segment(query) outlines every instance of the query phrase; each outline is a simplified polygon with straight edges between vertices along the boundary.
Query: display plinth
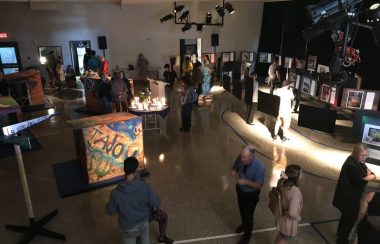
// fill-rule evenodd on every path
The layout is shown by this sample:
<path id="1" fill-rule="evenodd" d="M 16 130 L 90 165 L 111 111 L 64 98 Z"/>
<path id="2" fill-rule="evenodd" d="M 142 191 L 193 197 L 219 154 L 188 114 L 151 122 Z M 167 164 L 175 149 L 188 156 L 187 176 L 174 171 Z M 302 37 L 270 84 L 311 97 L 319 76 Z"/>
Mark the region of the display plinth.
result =
<path id="1" fill-rule="evenodd" d="M 82 164 L 84 173 L 87 178 L 89 184 L 102 181 L 124 175 L 123 164 L 124 160 L 130 156 L 136 157 L 140 161 L 139 170 L 144 170 L 144 164 L 142 118 L 128 113 L 114 113 L 105 115 L 95 116 L 75 120 L 67 121 L 73 127 L 76 146 L 77 156 L 80 160 Z"/>
<path id="2" fill-rule="evenodd" d="M 40 72 L 36 70 L 32 69 L 33 70 L 28 70 L 15 73 L 7 75 L 4 75 L 3 78 L 9 86 L 20 84 L 25 84 L 26 88 L 28 103 L 30 105 L 41 105 L 45 104 L 42 84 Z M 18 97 L 14 98 L 18 100 Z M 21 97 L 25 97 L 23 96 L 21 95 Z"/>

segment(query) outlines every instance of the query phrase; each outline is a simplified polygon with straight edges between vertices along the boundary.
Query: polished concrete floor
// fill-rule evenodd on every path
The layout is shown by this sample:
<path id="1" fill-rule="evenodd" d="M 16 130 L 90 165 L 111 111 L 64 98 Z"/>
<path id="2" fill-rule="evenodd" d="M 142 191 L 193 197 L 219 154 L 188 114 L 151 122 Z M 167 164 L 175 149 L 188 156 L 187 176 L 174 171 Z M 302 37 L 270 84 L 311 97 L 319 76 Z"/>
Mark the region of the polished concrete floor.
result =
<path id="1" fill-rule="evenodd" d="M 180 124 L 180 110 L 173 111 L 164 119 L 160 119 L 161 133 L 150 131 L 144 134 L 146 165 L 151 174 L 146 180 L 160 196 L 162 200 L 162 208 L 169 214 L 168 236 L 180 243 L 236 243 L 239 238 L 233 235 L 234 229 L 240 224 L 235 193 L 235 182 L 229 175 L 231 165 L 245 142 L 253 144 L 257 149 L 257 157 L 266 165 L 266 180 L 254 218 L 254 233 L 251 243 L 273 243 L 275 235 L 274 221 L 267 207 L 268 199 L 268 190 L 275 184 L 281 171 L 288 163 L 296 163 L 301 165 L 305 171 L 302 181 L 302 188 L 304 203 L 301 226 L 297 238 L 290 243 L 333 243 L 339 215 L 331 202 L 339 170 L 355 140 L 341 135 L 326 135 L 293 126 L 297 131 L 291 129 L 291 139 L 288 143 L 273 142 L 270 137 L 270 130 L 273 126 L 273 119 L 257 112 L 255 126 L 245 125 L 242 115 L 246 112 L 243 103 L 218 87 L 214 87 L 215 99 L 212 104 L 194 109 L 192 131 L 187 134 L 180 133 L 178 129 Z M 121 243 L 116 217 L 105 215 L 105 204 L 114 185 L 79 195 L 61 199 L 58 192 L 52 169 L 53 164 L 70 160 L 76 158 L 72 130 L 65 121 L 87 115 L 75 113 L 73 109 L 84 104 L 80 90 L 65 90 L 64 92 L 47 97 L 54 103 L 56 112 L 60 114 L 46 122 L 34 127 L 31 131 L 42 145 L 42 149 L 24 154 L 25 165 L 36 216 L 42 216 L 54 209 L 59 209 L 59 214 L 47 227 L 53 230 L 65 234 L 67 238 L 66 243 Z M 14 157 L 0 159 L 0 225 L 9 224 L 27 224 L 26 210 L 16 161 Z M 21 235 L 0 228 L 0 243 L 17 243 Z M 155 241 L 158 233 L 157 224 L 151 223 L 151 242 Z M 62 243 L 39 236 L 32 243 Z M 26 117 L 35 117 L 47 113 L 46 111 L 26 115 Z M 350 126 L 345 122 L 341 120 L 342 126 Z M 374 183 L 370 187 L 378 187 Z"/>

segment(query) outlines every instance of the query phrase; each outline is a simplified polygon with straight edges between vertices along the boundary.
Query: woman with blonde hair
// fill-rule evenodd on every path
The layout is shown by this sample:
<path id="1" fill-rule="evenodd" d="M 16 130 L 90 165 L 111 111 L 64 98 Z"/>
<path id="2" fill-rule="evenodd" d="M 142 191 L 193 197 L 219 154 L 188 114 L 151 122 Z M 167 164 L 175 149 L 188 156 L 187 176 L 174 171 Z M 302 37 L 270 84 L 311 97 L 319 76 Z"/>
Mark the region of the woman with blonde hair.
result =
<path id="1" fill-rule="evenodd" d="M 350 155 L 346 160 L 342 167 L 336 188 L 333 200 L 333 204 L 341 213 L 341 215 L 337 231 L 337 244 L 344 243 L 344 244 L 348 243 L 349 234 L 355 223 L 358 218 L 358 215 L 360 207 L 360 200 L 362 197 L 368 181 L 375 180 L 376 178 L 375 174 L 366 166 L 365 161 L 368 157 L 368 149 L 366 145 L 362 144 L 358 144 L 354 146 L 351 156 Z"/>

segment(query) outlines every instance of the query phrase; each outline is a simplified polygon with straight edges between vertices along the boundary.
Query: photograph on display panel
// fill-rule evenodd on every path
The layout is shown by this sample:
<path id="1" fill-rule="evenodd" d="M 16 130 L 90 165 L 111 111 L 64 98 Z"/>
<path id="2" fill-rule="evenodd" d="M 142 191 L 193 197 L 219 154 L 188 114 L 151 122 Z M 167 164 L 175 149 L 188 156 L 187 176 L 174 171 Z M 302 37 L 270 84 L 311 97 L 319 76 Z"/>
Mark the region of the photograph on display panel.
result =
<path id="1" fill-rule="evenodd" d="M 321 90 L 320 100 L 327 102 L 329 102 L 330 97 L 331 89 L 329 85 L 323 84 Z"/>
<path id="2" fill-rule="evenodd" d="M 362 139 L 362 143 L 368 144 L 380 147 L 380 126 L 369 124 L 365 124 Z"/>
<path id="3" fill-rule="evenodd" d="M 318 64 L 317 71 L 317 73 L 329 73 L 329 67 L 327 66 Z"/>
<path id="4" fill-rule="evenodd" d="M 229 62 L 230 60 L 230 53 L 226 52 L 223 52 L 222 55 L 222 61 L 225 62 Z"/>
<path id="5" fill-rule="evenodd" d="M 308 68 L 306 68 L 310 71 L 315 71 L 317 66 L 317 56 L 311 56 L 313 55 L 309 56 L 308 61 Z"/>
<path id="6" fill-rule="evenodd" d="M 203 59 L 207 59 L 211 62 L 209 63 L 215 63 L 215 54 L 213 53 L 203 53 L 202 55 Z"/>
<path id="7" fill-rule="evenodd" d="M 308 77 L 303 77 L 303 83 L 302 92 L 309 94 L 310 94 L 311 88 L 311 79 Z"/>
<path id="8" fill-rule="evenodd" d="M 349 91 L 347 96 L 346 105 L 347 108 L 356 109 L 360 109 L 363 101 L 364 95 L 364 91 Z"/>
<path id="9" fill-rule="evenodd" d="M 268 57 L 268 53 L 259 53 L 259 62 L 262 63 L 267 63 Z"/>
<path id="10" fill-rule="evenodd" d="M 285 57 L 284 66 L 286 68 L 292 68 L 292 66 L 293 58 L 287 57 Z"/>
<path id="11" fill-rule="evenodd" d="M 297 78 L 297 74 L 295 70 L 290 69 L 288 73 L 288 79 L 289 81 L 296 82 Z"/>
<path id="12" fill-rule="evenodd" d="M 252 61 L 250 58 L 250 53 L 248 52 L 242 52 L 241 55 L 241 61 L 248 61 L 246 62 Z"/>
<path id="13" fill-rule="evenodd" d="M 305 60 L 302 60 L 296 59 L 296 68 L 299 69 L 304 69 L 305 67 Z"/>

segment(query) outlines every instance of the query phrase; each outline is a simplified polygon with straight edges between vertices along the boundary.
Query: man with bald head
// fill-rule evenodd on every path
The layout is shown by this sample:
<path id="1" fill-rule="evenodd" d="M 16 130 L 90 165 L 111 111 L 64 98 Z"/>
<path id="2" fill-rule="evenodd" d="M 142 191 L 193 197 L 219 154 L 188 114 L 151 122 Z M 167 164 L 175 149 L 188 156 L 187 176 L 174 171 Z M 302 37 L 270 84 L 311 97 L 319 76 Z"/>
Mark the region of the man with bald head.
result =
<path id="1" fill-rule="evenodd" d="M 253 146 L 248 145 L 243 147 L 241 151 L 232 168 L 231 174 L 238 178 L 236 186 L 237 197 L 238 203 L 241 219 L 241 225 L 236 229 L 236 233 L 240 233 L 245 232 L 242 238 L 239 242 L 239 244 L 248 244 L 250 240 L 253 227 L 253 217 L 255 208 L 259 200 L 260 190 L 264 182 L 265 168 L 261 161 L 260 161 L 254 157 L 254 150 Z"/>

